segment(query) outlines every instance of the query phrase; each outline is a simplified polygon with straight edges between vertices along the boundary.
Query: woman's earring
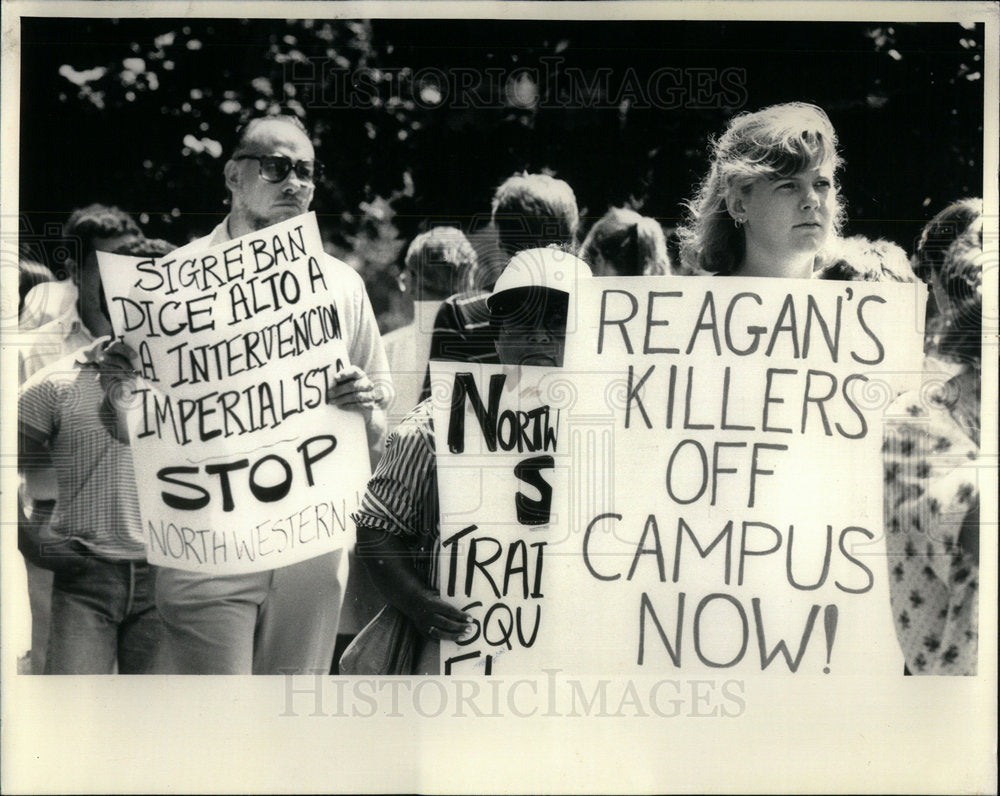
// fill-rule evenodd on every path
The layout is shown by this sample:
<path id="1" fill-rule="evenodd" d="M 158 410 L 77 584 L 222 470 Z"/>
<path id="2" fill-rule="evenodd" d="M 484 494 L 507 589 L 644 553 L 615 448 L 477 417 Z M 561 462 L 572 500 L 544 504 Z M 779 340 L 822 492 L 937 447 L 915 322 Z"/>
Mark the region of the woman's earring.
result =
<path id="1" fill-rule="evenodd" d="M 742 227 L 744 223 L 744 219 L 740 218 L 741 217 L 738 217 L 734 218 L 734 224 L 737 229 L 741 228 Z"/>

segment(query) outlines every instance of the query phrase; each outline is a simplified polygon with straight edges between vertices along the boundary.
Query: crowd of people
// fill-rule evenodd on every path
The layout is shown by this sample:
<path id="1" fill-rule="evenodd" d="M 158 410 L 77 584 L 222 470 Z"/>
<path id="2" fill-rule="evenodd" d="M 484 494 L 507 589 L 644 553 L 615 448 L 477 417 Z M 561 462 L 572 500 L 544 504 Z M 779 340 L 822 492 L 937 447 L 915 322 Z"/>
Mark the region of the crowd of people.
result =
<path id="1" fill-rule="evenodd" d="M 498 186 L 491 203 L 491 236 L 467 236 L 454 227 L 432 227 L 412 240 L 399 271 L 399 286 L 414 297 L 414 323 L 382 335 L 359 273 L 328 254 L 324 267 L 340 315 L 351 365 L 339 373 L 326 401 L 363 416 L 373 474 L 356 512 L 357 546 L 261 573 L 218 576 L 147 564 L 130 445 L 114 395 L 133 372 L 132 353 L 113 337 L 96 261 L 96 251 L 160 258 L 175 247 L 149 238 L 119 209 L 95 204 L 72 213 L 64 232 L 81 245 L 72 274 L 63 280 L 27 258 L 21 263 L 19 373 L 19 547 L 26 560 L 32 620 L 30 671 L 37 673 L 233 673 L 334 672 L 436 673 L 438 641 L 469 633 L 471 618 L 438 595 L 436 565 L 440 531 L 428 360 L 561 366 L 569 293 L 580 278 L 701 275 L 927 282 L 931 289 L 926 328 L 926 371 L 939 377 L 937 390 L 899 396 L 886 413 L 884 509 L 893 614 L 908 673 L 975 674 L 977 657 L 978 491 L 960 464 L 978 456 L 982 279 L 982 201 L 960 200 L 930 221 L 912 257 L 890 242 L 845 236 L 837 135 L 826 113 L 811 104 L 789 103 L 735 116 L 713 145 L 710 166 L 676 230 L 623 206 L 611 208 L 582 234 L 576 197 L 567 182 L 545 174 L 515 174 Z M 293 115 L 255 118 L 240 131 L 223 173 L 230 198 L 229 213 L 211 234 L 178 250 L 192 253 L 307 212 L 320 169 L 306 127 Z"/>

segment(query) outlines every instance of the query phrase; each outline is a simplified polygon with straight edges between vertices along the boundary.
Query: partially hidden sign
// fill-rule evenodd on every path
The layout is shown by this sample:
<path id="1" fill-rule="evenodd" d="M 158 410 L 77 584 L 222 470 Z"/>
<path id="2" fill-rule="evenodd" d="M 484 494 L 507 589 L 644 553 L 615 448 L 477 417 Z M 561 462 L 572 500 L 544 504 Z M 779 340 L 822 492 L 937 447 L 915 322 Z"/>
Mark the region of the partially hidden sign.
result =
<path id="1" fill-rule="evenodd" d="M 99 254 L 102 279 L 114 329 L 140 355 L 140 374 L 128 417 L 149 562 L 163 566 L 222 574 L 260 571 L 284 566 L 353 544 L 354 532 L 349 516 L 370 473 L 364 424 L 360 415 L 326 405 L 326 392 L 338 370 L 349 364 L 341 320 L 314 215 L 310 213 L 203 250 L 189 247 L 156 260 Z"/>
<path id="2" fill-rule="evenodd" d="M 441 504 L 441 552 L 438 570 L 441 594 L 474 617 L 474 632 L 460 642 L 442 641 L 441 672 L 476 671 L 491 675 L 500 656 L 511 653 L 504 671 L 528 671 L 551 637 L 550 586 L 558 588 L 559 578 L 552 579 L 550 551 L 566 552 L 565 537 L 568 461 L 564 433 L 573 386 L 560 380 L 562 372 L 535 367 L 485 365 L 431 361 L 431 372 L 438 486 Z"/>
<path id="3" fill-rule="evenodd" d="M 882 518 L 882 413 L 893 396 L 920 378 L 922 351 L 923 285 L 704 277 L 588 279 L 576 286 L 564 368 L 534 377 L 539 406 L 559 404 L 556 468 L 537 472 L 548 485 L 508 476 L 530 452 L 496 450 L 506 464 L 475 462 L 441 442 L 458 416 L 455 410 L 436 418 L 442 513 L 441 591 L 463 609 L 477 602 L 517 602 L 486 617 L 477 638 L 442 646 L 442 671 L 486 670 L 496 673 L 536 673 L 552 667 L 575 673 L 683 672 L 704 676 L 903 674 L 891 613 Z M 537 499 L 550 488 L 552 511 L 545 531 L 533 531 L 518 514 L 518 494 Z M 501 541 L 498 555 L 473 541 L 486 522 L 520 530 L 526 549 Z M 484 436 L 469 398 L 452 394 L 466 403 L 466 440 Z M 533 439 L 532 406 L 521 406 L 516 439 Z M 477 390 L 488 411 L 489 375 Z M 445 469 L 464 467 L 463 478 L 449 478 Z M 456 587 L 443 577 L 457 568 Z M 482 508 L 472 510 L 474 492 Z"/>

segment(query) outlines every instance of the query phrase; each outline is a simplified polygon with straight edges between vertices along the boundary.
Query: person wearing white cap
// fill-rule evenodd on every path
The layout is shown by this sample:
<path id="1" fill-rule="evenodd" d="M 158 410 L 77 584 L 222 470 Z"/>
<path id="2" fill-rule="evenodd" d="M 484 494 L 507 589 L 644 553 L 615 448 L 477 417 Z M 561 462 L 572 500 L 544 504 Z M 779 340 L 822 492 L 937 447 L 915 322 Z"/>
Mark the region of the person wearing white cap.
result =
<path id="1" fill-rule="evenodd" d="M 589 267 L 579 258 L 555 248 L 527 250 L 514 257 L 502 273 L 487 301 L 498 359 L 503 364 L 514 364 L 562 367 L 569 299 L 577 280 L 592 276 Z"/>
<path id="2" fill-rule="evenodd" d="M 472 236 L 473 245 L 484 244 L 479 253 L 479 267 L 475 276 L 473 289 L 452 295 L 443 302 L 435 317 L 429 356 L 429 360 L 477 363 L 499 363 L 493 342 L 487 300 L 498 276 L 513 257 L 522 252 L 554 247 L 571 252 L 579 221 L 579 213 L 575 195 L 570 184 L 546 174 L 517 173 L 508 178 L 497 188 L 492 200 L 488 237 Z M 429 367 L 424 380 L 421 398 L 430 396 Z"/>
<path id="3" fill-rule="evenodd" d="M 340 673 L 436 674 L 440 639 L 457 640 L 468 629 L 473 618 L 439 597 L 436 566 L 440 540 L 440 521 L 431 398 L 422 401 L 389 436 L 385 452 L 367 487 L 358 510 L 353 515 L 358 535 L 357 553 L 391 609 L 406 617 L 424 642 L 406 650 L 386 649 L 385 655 L 396 663 L 363 660 L 364 655 L 348 649 L 341 661 Z M 578 280 L 591 277 L 590 269 L 581 259 L 557 249 L 532 249 L 514 256 L 496 283 L 487 302 L 497 353 L 502 365 L 562 366 L 569 301 Z"/>

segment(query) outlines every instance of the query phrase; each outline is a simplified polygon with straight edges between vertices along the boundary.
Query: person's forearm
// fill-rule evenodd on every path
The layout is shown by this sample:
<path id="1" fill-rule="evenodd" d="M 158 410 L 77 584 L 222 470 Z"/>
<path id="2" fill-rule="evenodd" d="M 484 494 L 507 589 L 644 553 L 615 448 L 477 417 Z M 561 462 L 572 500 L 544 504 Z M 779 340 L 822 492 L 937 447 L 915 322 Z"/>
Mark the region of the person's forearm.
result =
<path id="1" fill-rule="evenodd" d="M 388 423 L 384 409 L 376 408 L 370 411 L 366 417 L 365 421 L 369 452 L 371 472 L 374 472 L 385 449 L 385 441 Z"/>
<path id="2" fill-rule="evenodd" d="M 418 597 L 428 590 L 422 582 L 413 567 L 410 548 L 398 537 L 381 531 L 358 526 L 356 555 L 366 568 L 376 586 L 386 601 L 408 615 L 416 604 Z"/>
<path id="3" fill-rule="evenodd" d="M 23 470 L 24 490 L 27 497 L 33 501 L 56 500 L 58 496 L 58 484 L 55 470 L 51 468 L 33 468 Z"/>
<path id="4" fill-rule="evenodd" d="M 130 433 L 127 420 L 126 411 L 111 399 L 109 395 L 105 395 L 98 412 L 101 423 L 110 436 L 123 445 L 130 445 Z"/>
<path id="5" fill-rule="evenodd" d="M 47 438 L 43 432 L 25 425 L 19 425 L 17 466 L 19 471 L 25 474 L 39 472 L 52 469 L 53 465 L 49 450 Z"/>
<path id="6" fill-rule="evenodd" d="M 410 550 L 402 539 L 383 532 L 358 527 L 358 556 L 368 568 L 373 580 L 387 602 L 409 617 L 419 632 L 427 638 L 438 640 L 449 639 L 457 641 L 471 636 L 475 631 L 473 617 L 438 595 L 437 591 L 424 585 L 414 569 Z"/>

